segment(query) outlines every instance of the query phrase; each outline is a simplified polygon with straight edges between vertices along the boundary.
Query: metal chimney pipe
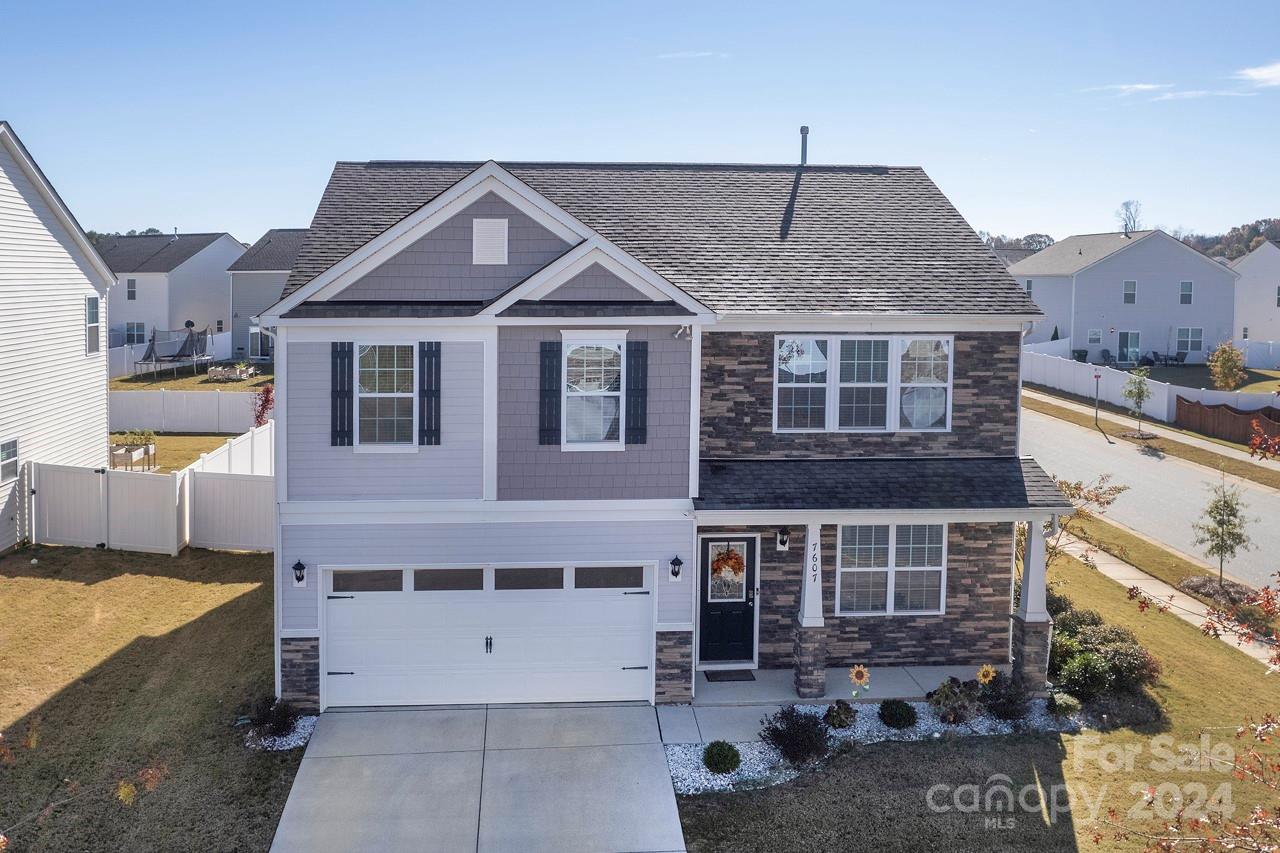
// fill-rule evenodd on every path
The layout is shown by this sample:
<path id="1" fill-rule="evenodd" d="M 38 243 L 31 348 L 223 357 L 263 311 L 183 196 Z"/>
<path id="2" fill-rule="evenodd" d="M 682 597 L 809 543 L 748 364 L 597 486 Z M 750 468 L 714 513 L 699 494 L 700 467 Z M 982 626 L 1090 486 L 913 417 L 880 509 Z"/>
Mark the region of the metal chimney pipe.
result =
<path id="1" fill-rule="evenodd" d="M 809 131 L 809 126 L 801 126 L 800 130 L 801 138 L 801 150 L 800 165 L 803 166 L 807 164 L 807 138 Z"/>

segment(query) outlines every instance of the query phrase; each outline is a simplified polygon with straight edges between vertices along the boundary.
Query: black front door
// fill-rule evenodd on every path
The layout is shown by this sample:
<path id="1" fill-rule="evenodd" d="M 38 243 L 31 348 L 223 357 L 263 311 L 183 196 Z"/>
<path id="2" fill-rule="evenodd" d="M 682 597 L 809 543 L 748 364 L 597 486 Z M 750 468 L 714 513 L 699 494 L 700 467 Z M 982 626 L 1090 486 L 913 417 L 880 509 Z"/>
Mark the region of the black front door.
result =
<path id="1" fill-rule="evenodd" d="M 702 663 L 724 661 L 752 661 L 755 651 L 755 629 L 756 541 L 752 538 L 727 537 L 701 540 L 700 569 L 700 638 L 699 659 Z"/>

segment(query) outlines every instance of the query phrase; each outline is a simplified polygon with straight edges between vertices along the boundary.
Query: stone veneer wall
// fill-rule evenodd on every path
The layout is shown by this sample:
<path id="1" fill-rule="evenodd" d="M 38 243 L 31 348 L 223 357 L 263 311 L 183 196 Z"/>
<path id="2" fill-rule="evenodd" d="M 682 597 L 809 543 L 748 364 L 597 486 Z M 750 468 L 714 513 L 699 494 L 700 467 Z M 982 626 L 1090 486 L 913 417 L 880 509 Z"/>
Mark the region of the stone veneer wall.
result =
<path id="1" fill-rule="evenodd" d="M 1008 456 L 1017 454 L 1018 379 L 1020 366 L 1020 336 L 1015 332 L 970 332 L 954 334 L 952 430 L 946 433 L 772 433 L 774 333 L 761 332 L 707 332 L 702 337 L 701 457 L 705 458 L 839 458 L 904 455 L 951 456 Z"/>
<path id="2" fill-rule="evenodd" d="M 655 701 L 660 704 L 672 704 L 689 703 L 692 699 L 693 660 L 693 631 L 661 631 L 656 634 L 656 654 Z"/>
<path id="3" fill-rule="evenodd" d="M 288 702 L 304 712 L 315 713 L 319 711 L 319 639 L 314 637 L 303 638 L 283 636 L 280 640 L 281 654 L 281 700 Z"/>
<path id="4" fill-rule="evenodd" d="M 948 563 L 945 614 L 938 616 L 886 616 L 852 617 L 835 615 L 836 526 L 822 527 L 823 605 L 825 626 L 820 629 L 802 629 L 821 633 L 827 666 L 870 665 L 938 665 L 1004 663 L 1009 660 L 1013 532 L 1012 523 L 953 523 L 948 526 Z M 815 643 L 799 644 L 796 635 L 806 531 L 804 527 L 790 526 L 790 549 L 779 552 L 774 545 L 777 526 L 699 528 L 699 534 L 760 533 L 761 543 L 758 565 L 760 587 L 758 657 L 760 668 L 787 668 L 795 666 L 797 651 L 816 648 Z"/>
<path id="5" fill-rule="evenodd" d="M 1016 615 L 1012 617 L 1012 652 L 1014 673 L 1021 676 L 1027 688 L 1035 693 L 1044 693 L 1048 680 L 1048 664 L 1053 627 L 1052 622 L 1026 622 Z"/>

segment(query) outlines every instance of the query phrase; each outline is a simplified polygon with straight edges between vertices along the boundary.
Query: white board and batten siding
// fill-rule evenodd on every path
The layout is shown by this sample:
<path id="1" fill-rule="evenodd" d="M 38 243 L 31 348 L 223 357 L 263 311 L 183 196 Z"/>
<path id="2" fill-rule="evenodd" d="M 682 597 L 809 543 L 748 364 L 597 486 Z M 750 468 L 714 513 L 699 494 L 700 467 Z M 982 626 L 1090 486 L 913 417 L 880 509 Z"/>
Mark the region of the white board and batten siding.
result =
<path id="1" fill-rule="evenodd" d="M 17 439 L 20 462 L 36 460 L 67 465 L 104 466 L 108 460 L 106 292 L 110 282 L 94 269 L 57 214 L 12 152 L 0 138 L 0 443 Z M 0 485 L 0 552 L 26 536 L 22 478 Z M 87 297 L 99 297 L 99 344 L 96 352 L 87 352 L 85 318 Z"/>

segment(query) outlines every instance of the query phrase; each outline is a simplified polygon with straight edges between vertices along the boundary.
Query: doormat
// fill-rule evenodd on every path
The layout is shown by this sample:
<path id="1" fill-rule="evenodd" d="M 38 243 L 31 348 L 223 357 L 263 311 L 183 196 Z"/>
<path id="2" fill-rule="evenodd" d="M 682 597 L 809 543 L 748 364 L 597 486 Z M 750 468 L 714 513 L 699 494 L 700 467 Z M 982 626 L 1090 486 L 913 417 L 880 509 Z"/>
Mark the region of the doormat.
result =
<path id="1" fill-rule="evenodd" d="M 750 670 L 712 670 L 703 672 L 709 682 L 730 682 L 751 681 L 755 680 L 754 673 Z"/>

